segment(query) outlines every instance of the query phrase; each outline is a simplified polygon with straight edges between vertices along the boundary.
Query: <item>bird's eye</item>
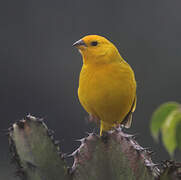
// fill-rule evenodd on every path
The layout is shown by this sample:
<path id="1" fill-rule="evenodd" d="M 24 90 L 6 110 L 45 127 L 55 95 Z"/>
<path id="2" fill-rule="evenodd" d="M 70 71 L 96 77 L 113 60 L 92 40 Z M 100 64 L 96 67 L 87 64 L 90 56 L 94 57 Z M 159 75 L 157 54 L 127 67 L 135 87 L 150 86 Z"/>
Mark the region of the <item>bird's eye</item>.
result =
<path id="1" fill-rule="evenodd" d="M 92 41 L 94 42 L 91 42 L 92 47 L 93 46 L 97 46 L 98 42 L 96 41 Z"/>

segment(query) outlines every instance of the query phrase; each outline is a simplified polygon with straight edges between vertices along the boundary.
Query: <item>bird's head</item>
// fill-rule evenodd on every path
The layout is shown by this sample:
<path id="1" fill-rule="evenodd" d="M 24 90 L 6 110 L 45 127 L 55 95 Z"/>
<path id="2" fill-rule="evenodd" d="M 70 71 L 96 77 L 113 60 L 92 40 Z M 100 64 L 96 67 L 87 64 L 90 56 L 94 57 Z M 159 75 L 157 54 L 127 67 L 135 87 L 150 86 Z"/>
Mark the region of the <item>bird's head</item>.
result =
<path id="1" fill-rule="evenodd" d="M 73 45 L 74 46 L 79 49 L 80 52 L 83 57 L 83 60 L 85 64 L 94 64 L 94 63 L 98 64 L 102 64 L 109 63 L 113 61 L 116 61 L 121 59 L 121 57 L 117 49 L 110 41 L 105 38 L 101 36 L 95 35 L 88 35 L 75 42 Z"/>

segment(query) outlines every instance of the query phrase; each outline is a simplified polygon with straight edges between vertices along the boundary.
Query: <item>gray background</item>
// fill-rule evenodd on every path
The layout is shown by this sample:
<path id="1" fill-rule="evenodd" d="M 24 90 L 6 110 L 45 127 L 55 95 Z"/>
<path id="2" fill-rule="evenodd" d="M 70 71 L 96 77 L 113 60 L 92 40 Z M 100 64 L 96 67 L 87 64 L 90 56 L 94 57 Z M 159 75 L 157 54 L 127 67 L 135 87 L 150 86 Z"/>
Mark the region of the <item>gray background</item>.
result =
<path id="1" fill-rule="evenodd" d="M 91 131 L 91 125 L 85 122 L 86 113 L 80 105 L 77 96 L 78 78 L 80 69 L 82 64 L 81 57 L 77 50 L 73 49 L 71 46 L 74 41 L 87 34 L 97 34 L 105 36 L 114 42 L 122 55 L 129 63 L 133 68 L 135 72 L 138 86 L 138 102 L 132 126 L 129 132 L 139 134 L 138 142 L 145 147 L 152 147 L 156 154 L 154 157 L 155 162 L 159 162 L 162 159 L 168 159 L 169 157 L 162 145 L 155 144 L 149 132 L 150 117 L 152 113 L 157 106 L 166 101 L 180 101 L 181 95 L 180 75 L 181 57 L 180 44 L 181 46 L 181 10 L 180 12 L 181 4 L 180 0 L 133 0 L 107 1 L 103 0 L 95 1 L 76 0 L 72 1 L 62 0 L 27 0 L 1 0 L 0 5 L 0 113 L 0 140 L 1 144 L 0 153 L 0 179 L 5 180 L 12 180 L 13 170 L 9 164 L 8 147 L 7 139 L 4 134 L 3 130 L 8 128 L 10 124 L 17 120 L 21 119 L 28 113 L 44 118 L 48 126 L 56 132 L 56 138 L 60 140 L 63 152 L 71 152 L 80 145 L 74 140 L 85 136 L 85 131 Z M 181 159 L 178 154 L 177 159 Z"/>

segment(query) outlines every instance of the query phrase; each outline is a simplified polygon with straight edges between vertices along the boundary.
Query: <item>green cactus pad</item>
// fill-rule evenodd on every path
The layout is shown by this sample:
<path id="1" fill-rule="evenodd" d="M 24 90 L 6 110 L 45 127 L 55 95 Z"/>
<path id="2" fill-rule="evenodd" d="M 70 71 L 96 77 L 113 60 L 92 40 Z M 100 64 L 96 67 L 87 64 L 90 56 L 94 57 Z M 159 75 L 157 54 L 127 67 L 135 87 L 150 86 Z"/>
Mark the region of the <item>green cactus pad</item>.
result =
<path id="1" fill-rule="evenodd" d="M 14 162 L 18 165 L 17 174 L 21 180 L 177 180 L 181 179 L 181 163 L 167 162 L 163 164 L 163 168 L 158 168 L 158 166 L 152 162 L 151 157 L 152 152 L 147 149 L 141 147 L 135 140 L 134 136 L 126 134 L 120 129 L 115 129 L 106 133 L 101 137 L 91 132 L 88 137 L 81 139 L 81 144 L 79 148 L 69 156 L 74 157 L 74 162 L 72 168 L 68 168 L 65 162 L 59 147 L 53 137 L 52 132 L 46 126 L 42 120 L 29 115 L 25 119 L 13 124 L 13 125 L 9 130 L 9 137 L 10 151 Z"/>
<path id="2" fill-rule="evenodd" d="M 58 146 L 53 139 L 52 133 L 48 129 L 44 123 L 39 119 L 29 115 L 25 120 L 22 120 L 14 124 L 10 129 L 9 141 L 10 143 L 10 150 L 13 156 L 13 158 L 18 166 L 17 174 L 24 180 L 68 180 L 69 178 L 66 167 Z"/>
<path id="3" fill-rule="evenodd" d="M 158 177 L 159 171 L 155 164 L 151 160 L 150 156 L 150 152 L 144 149 L 135 141 L 131 135 L 124 134 L 121 130 L 115 130 L 108 133 L 104 139 L 94 134 L 90 134 L 86 139 L 82 139 L 80 148 L 73 153 L 74 158 L 74 162 L 73 169 L 74 180 L 133 180 L 152 180 L 156 177 Z"/>

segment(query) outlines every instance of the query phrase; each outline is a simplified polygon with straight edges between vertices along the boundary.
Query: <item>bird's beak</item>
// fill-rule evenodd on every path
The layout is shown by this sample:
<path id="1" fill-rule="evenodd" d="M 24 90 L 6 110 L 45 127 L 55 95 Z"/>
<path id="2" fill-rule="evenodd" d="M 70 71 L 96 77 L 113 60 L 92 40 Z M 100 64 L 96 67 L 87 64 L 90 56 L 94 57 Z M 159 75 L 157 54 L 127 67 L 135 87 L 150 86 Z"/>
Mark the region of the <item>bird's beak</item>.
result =
<path id="1" fill-rule="evenodd" d="M 74 45 L 71 46 L 76 47 L 82 46 L 87 47 L 87 46 L 83 40 L 81 39 L 79 40 L 72 44 Z"/>

